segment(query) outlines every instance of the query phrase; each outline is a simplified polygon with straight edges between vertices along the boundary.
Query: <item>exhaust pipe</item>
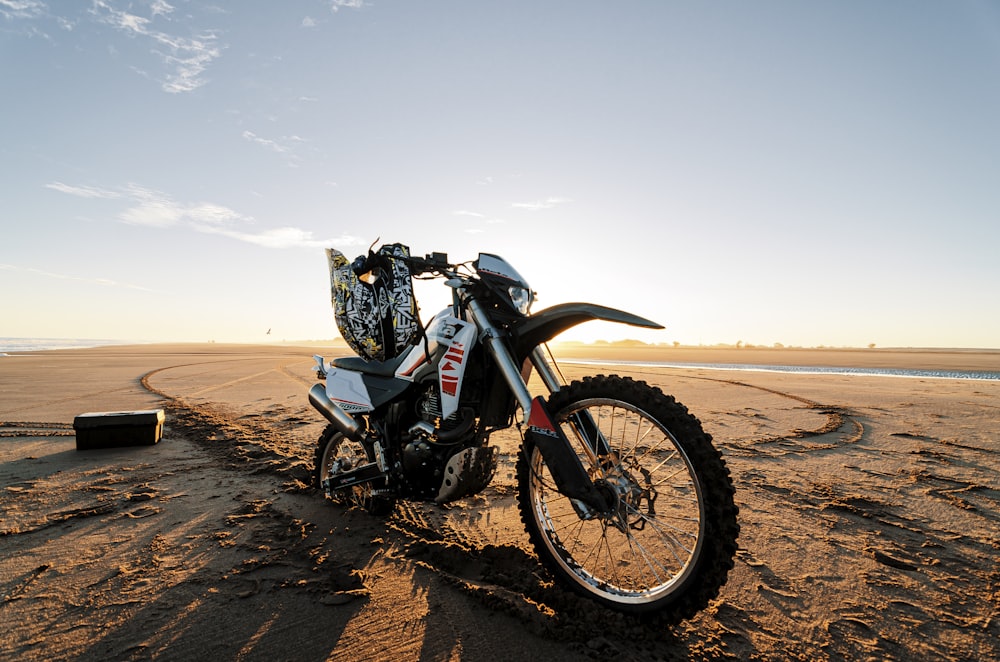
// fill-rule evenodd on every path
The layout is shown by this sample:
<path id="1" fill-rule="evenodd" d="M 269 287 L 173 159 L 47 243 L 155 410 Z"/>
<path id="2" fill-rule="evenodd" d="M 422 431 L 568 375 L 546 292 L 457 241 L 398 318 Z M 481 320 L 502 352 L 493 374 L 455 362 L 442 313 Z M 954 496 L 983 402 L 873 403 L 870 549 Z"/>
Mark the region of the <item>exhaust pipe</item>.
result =
<path id="1" fill-rule="evenodd" d="M 331 423 L 342 433 L 353 440 L 359 441 L 364 437 L 359 423 L 329 398 L 326 393 L 325 384 L 316 383 L 309 391 L 309 402 Z"/>

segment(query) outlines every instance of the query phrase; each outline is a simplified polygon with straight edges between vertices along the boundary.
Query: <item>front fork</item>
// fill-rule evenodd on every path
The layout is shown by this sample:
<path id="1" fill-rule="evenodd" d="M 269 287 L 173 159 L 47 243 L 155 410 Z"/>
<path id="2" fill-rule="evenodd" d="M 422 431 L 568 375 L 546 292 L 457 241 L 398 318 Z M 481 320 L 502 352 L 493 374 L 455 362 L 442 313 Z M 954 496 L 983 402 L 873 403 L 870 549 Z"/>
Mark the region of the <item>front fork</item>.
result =
<path id="1" fill-rule="evenodd" d="M 522 410 L 522 423 L 526 423 L 525 440 L 539 449 L 560 492 L 576 502 L 581 516 L 592 517 L 594 512 L 607 512 L 610 506 L 603 494 L 598 490 L 561 426 L 555 424 L 542 397 L 532 399 L 525 380 L 505 341 L 503 332 L 494 327 L 478 301 L 470 297 L 465 303 L 481 334 L 482 339 Z M 553 392 L 561 387 L 561 381 L 549 365 L 540 349 L 536 348 L 531 355 L 531 359 L 547 388 Z M 586 432 L 596 430 L 592 420 L 588 426 L 584 420 L 581 428 L 584 451 L 594 466 L 599 466 L 597 456 L 603 441 L 597 443 L 597 447 L 590 441 L 599 438 Z"/>
<path id="2" fill-rule="evenodd" d="M 593 420 L 589 412 L 585 410 L 573 415 L 573 422 L 579 432 L 584 452 L 594 467 L 603 464 L 600 460 L 607 457 L 611 452 L 610 447 Z M 561 376 L 550 364 L 542 347 L 538 345 L 530 355 L 530 361 L 546 387 L 551 394 L 558 391 L 565 385 Z"/>

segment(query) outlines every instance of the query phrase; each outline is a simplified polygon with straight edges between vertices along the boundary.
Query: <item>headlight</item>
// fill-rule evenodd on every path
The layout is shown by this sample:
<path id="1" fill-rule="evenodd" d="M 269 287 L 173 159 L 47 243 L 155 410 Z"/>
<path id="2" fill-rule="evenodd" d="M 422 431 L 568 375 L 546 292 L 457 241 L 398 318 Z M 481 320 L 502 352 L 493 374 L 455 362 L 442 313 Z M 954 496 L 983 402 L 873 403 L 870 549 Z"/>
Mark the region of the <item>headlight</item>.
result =
<path id="1" fill-rule="evenodd" d="M 519 286 L 512 286 L 508 288 L 509 296 L 515 308 L 522 314 L 527 315 L 533 300 L 533 294 L 530 289 Z"/>

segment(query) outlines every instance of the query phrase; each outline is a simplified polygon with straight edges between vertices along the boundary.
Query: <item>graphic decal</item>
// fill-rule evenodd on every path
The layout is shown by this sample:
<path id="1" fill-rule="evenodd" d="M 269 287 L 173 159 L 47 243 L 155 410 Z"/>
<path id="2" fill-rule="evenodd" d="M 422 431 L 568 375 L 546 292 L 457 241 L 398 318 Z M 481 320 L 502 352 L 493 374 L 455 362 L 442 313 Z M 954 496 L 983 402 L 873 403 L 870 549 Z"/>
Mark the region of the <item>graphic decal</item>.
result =
<path id="1" fill-rule="evenodd" d="M 373 409 L 369 394 L 363 382 L 362 374 L 351 371 L 334 368 L 328 372 L 326 380 L 326 389 L 328 397 L 345 411 L 350 413 L 365 412 Z"/>
<path id="2" fill-rule="evenodd" d="M 555 425 L 547 413 L 545 405 L 541 397 L 536 397 L 532 405 L 529 417 L 528 426 L 528 430 L 531 432 L 558 439 L 559 435 L 555 428 Z"/>
<path id="3" fill-rule="evenodd" d="M 456 396 L 459 379 L 457 372 L 463 365 L 465 352 L 463 343 L 454 343 L 444 355 L 440 368 L 441 374 L 441 384 L 442 392 L 452 396 Z"/>
<path id="4" fill-rule="evenodd" d="M 392 321 L 396 350 L 393 355 L 397 355 L 402 349 L 413 342 L 419 336 L 420 326 L 416 301 L 413 289 L 413 282 L 409 268 L 403 261 L 389 258 L 392 270 L 392 284 L 387 290 L 388 301 L 393 317 Z M 408 248 L 400 244 L 394 244 L 390 246 L 385 246 L 379 251 L 391 256 L 408 257 L 410 253 Z"/>
<path id="5" fill-rule="evenodd" d="M 436 336 L 447 348 L 438 365 L 439 385 L 441 395 L 442 417 L 447 418 L 457 411 L 469 352 L 476 340 L 476 328 L 473 324 L 451 317 L 441 321 L 445 322 L 437 329 L 441 332 Z"/>

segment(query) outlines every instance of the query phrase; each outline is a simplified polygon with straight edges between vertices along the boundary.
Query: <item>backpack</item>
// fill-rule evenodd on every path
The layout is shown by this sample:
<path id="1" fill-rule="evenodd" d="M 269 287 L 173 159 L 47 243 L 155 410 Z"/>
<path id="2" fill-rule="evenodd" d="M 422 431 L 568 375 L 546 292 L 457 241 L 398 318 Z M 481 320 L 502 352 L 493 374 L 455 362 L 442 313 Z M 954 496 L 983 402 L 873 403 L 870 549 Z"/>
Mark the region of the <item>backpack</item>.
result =
<path id="1" fill-rule="evenodd" d="M 398 258 L 410 256 L 408 247 L 398 243 L 384 245 L 375 253 L 370 252 L 364 263 L 371 269 L 359 276 L 354 268 L 361 260 L 353 264 L 340 252 L 334 249 L 326 249 L 330 271 L 331 295 L 337 327 L 344 339 L 354 352 L 366 360 L 383 362 L 395 358 L 408 346 L 415 343 L 421 330 L 411 273 L 407 264 Z"/>

